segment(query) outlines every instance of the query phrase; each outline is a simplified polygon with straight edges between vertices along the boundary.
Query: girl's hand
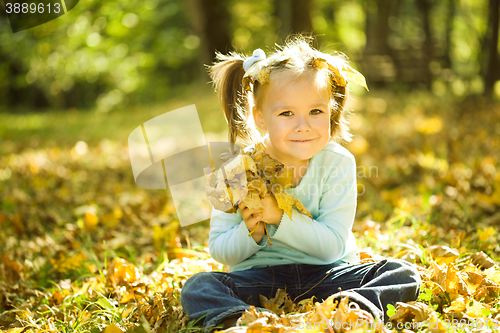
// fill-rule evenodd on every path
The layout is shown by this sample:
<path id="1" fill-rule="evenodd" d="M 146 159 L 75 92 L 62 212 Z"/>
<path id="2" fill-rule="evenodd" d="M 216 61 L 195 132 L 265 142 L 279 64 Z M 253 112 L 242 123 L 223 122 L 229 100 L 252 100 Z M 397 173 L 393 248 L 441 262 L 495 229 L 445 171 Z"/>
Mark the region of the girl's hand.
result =
<path id="1" fill-rule="evenodd" d="M 241 214 L 249 232 L 253 232 L 252 237 L 256 243 L 260 242 L 264 234 L 264 230 L 265 224 L 258 222 L 262 220 L 262 209 L 257 209 L 251 210 L 245 206 L 243 202 L 238 203 L 238 207 L 240 210 Z"/>
<path id="2" fill-rule="evenodd" d="M 261 199 L 261 203 L 264 205 L 262 221 L 268 224 L 274 224 L 278 226 L 280 225 L 281 221 L 284 211 L 278 207 L 276 198 L 271 194 L 267 194 L 264 199 Z"/>

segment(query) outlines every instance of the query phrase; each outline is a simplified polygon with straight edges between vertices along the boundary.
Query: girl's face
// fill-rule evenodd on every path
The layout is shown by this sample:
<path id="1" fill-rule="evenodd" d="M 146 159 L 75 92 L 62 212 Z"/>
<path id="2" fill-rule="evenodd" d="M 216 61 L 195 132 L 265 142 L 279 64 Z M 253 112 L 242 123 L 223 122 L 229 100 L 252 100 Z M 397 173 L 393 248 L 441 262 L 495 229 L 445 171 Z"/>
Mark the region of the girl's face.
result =
<path id="1" fill-rule="evenodd" d="M 292 166 L 299 167 L 307 164 L 310 158 L 324 148 L 330 139 L 330 114 L 331 106 L 330 93 L 324 73 L 308 71 L 296 78 L 292 78 L 284 73 L 271 74 L 270 83 L 264 94 L 260 109 L 254 107 L 253 114 L 255 123 L 260 129 L 268 132 L 269 136 L 265 143 L 267 147 L 266 152 L 286 166 Z"/>

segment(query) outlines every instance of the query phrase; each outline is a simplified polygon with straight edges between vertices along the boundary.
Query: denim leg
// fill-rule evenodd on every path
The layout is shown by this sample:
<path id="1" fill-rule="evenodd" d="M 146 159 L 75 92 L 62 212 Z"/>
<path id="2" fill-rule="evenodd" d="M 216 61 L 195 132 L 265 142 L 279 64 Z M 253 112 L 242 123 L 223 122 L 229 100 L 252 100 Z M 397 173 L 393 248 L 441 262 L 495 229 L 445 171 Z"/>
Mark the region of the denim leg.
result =
<path id="1" fill-rule="evenodd" d="M 304 289 L 313 287 L 320 280 L 328 274 L 326 278 L 309 292 L 302 297 L 307 298 L 315 295 L 319 300 L 323 300 L 332 295 L 345 297 L 349 296 L 350 300 L 355 302 L 363 309 L 371 312 L 376 320 L 382 320 L 387 321 L 388 317 L 386 313 L 387 308 L 387 304 L 395 305 L 396 302 L 406 302 L 416 300 L 419 294 L 420 282 L 420 277 L 418 272 L 415 267 L 405 261 L 394 259 L 385 259 L 379 262 L 362 264 L 336 266 L 330 269 L 329 274 L 324 270 L 322 274 L 316 273 L 316 278 L 309 280 L 308 284 L 304 285 Z M 326 264 L 323 269 L 328 268 Z M 341 288 L 340 293 L 337 288 Z"/>
<path id="2" fill-rule="evenodd" d="M 239 316 L 252 305 L 256 306 L 256 311 L 269 311 L 260 307 L 259 296 L 261 294 L 269 298 L 274 296 L 278 288 L 284 288 L 288 285 L 292 285 L 297 274 L 287 274 L 288 271 L 296 270 L 297 265 L 283 265 L 263 268 L 259 268 L 229 273 L 219 272 L 203 272 L 193 275 L 184 285 L 181 292 L 181 303 L 186 314 L 192 319 L 197 319 L 204 316 L 203 323 L 206 332 L 226 319 Z"/>
<path id="3" fill-rule="evenodd" d="M 386 313 L 387 305 L 415 300 L 418 296 L 420 284 L 419 272 L 410 264 L 402 260 L 386 259 L 379 262 L 353 265 L 336 263 L 328 265 L 313 265 L 297 264 L 266 267 L 228 273 L 219 272 L 199 273 L 191 277 L 182 288 L 181 297 L 181 303 L 186 314 L 192 319 L 197 319 L 205 316 L 203 324 L 207 332 L 225 319 L 239 316 L 252 305 L 256 306 L 257 311 L 267 311 L 259 306 L 259 295 L 263 295 L 269 298 L 274 297 L 277 289 L 286 289 L 294 302 L 314 296 L 321 301 L 332 295 L 339 297 L 349 296 L 350 300 L 359 304 L 361 308 L 370 312 L 376 320 L 388 320 Z"/>

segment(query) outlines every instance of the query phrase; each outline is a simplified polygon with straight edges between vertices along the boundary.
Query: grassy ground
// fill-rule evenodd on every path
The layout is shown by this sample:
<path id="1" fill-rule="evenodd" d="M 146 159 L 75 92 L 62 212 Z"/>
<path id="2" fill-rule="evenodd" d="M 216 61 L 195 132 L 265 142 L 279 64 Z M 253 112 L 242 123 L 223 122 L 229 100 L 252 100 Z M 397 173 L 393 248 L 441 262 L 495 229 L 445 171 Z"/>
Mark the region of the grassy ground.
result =
<path id="1" fill-rule="evenodd" d="M 0 114 L 0 284 L 0 329 L 11 332 L 21 332 L 24 328 L 39 332 L 138 332 L 195 331 L 200 329 L 183 314 L 178 301 L 183 282 L 195 272 L 224 268 L 211 259 L 206 251 L 208 230 L 206 222 L 180 228 L 168 190 L 143 190 L 135 185 L 128 156 L 127 140 L 129 133 L 143 122 L 178 107 L 196 104 L 206 136 L 224 138 L 225 123 L 214 96 L 207 87 L 191 87 L 176 99 L 164 104 L 126 108 L 105 114 L 75 110 L 32 114 Z M 500 173 L 497 167 L 500 154 L 500 106 L 473 99 L 459 103 L 417 92 L 411 95 L 394 96 L 385 92 L 371 92 L 350 102 L 353 141 L 345 145 L 356 157 L 358 168 L 358 204 L 355 227 L 359 247 L 372 254 L 402 258 L 419 265 L 424 281 L 420 300 L 425 306 L 427 324 L 420 331 L 429 331 L 432 320 L 443 323 L 452 319 L 500 319 L 499 294 L 500 275 L 497 262 L 500 255 L 498 228 L 500 221 Z M 415 321 L 415 311 L 405 309 L 397 321 Z M 292 312 L 303 312 L 302 319 L 314 320 L 311 312 L 296 309 Z M 277 331 L 284 321 L 267 327 Z M 455 293 L 451 285 L 466 285 Z"/>

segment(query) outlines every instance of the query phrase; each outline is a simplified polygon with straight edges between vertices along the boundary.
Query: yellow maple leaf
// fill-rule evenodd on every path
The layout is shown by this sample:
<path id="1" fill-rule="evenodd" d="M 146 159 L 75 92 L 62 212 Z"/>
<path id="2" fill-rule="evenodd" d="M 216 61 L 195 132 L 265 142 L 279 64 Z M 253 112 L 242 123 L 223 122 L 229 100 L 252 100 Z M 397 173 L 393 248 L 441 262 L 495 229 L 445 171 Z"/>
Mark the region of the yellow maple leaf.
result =
<path id="1" fill-rule="evenodd" d="M 479 241 L 481 242 L 485 242 L 489 239 L 496 234 L 496 230 L 492 227 L 488 227 L 490 228 L 480 230 L 478 231 Z"/>
<path id="2" fill-rule="evenodd" d="M 292 219 L 292 216 L 293 206 L 297 207 L 298 210 L 303 214 L 309 216 L 312 220 L 312 216 L 305 207 L 298 199 L 291 195 L 285 192 L 281 192 L 281 193 L 275 195 L 279 208 L 281 209 L 287 214 L 290 219 Z"/>
<path id="3" fill-rule="evenodd" d="M 124 331 L 115 324 L 110 324 L 112 325 L 108 325 L 103 331 L 103 333 L 123 333 Z"/>
<path id="4" fill-rule="evenodd" d="M 80 252 L 75 255 L 67 257 L 63 255 L 59 258 L 58 259 L 50 258 L 50 261 L 56 271 L 63 274 L 81 267 L 82 263 L 86 260 L 86 256 L 82 253 Z"/>
<path id="5" fill-rule="evenodd" d="M 95 213 L 94 211 L 88 210 L 85 213 L 84 228 L 85 230 L 90 231 L 95 231 L 96 228 L 99 221 L 99 219 Z"/>
<path id="6" fill-rule="evenodd" d="M 265 152 L 265 146 L 261 141 L 255 145 L 253 150 L 244 153 L 233 158 L 229 158 L 225 155 L 220 158 L 225 160 L 216 175 L 212 168 L 204 168 L 206 193 L 209 200 L 216 209 L 229 213 L 233 213 L 237 211 L 237 206 L 242 200 L 249 209 L 260 209 L 264 207 L 259 200 L 265 197 L 268 193 L 272 193 L 276 198 L 279 208 L 283 210 L 292 219 L 292 207 L 295 206 L 299 212 L 312 218 L 306 207 L 296 198 L 283 190 L 292 187 L 293 170 L 289 169 L 285 169 L 283 164 L 273 158 Z"/>

